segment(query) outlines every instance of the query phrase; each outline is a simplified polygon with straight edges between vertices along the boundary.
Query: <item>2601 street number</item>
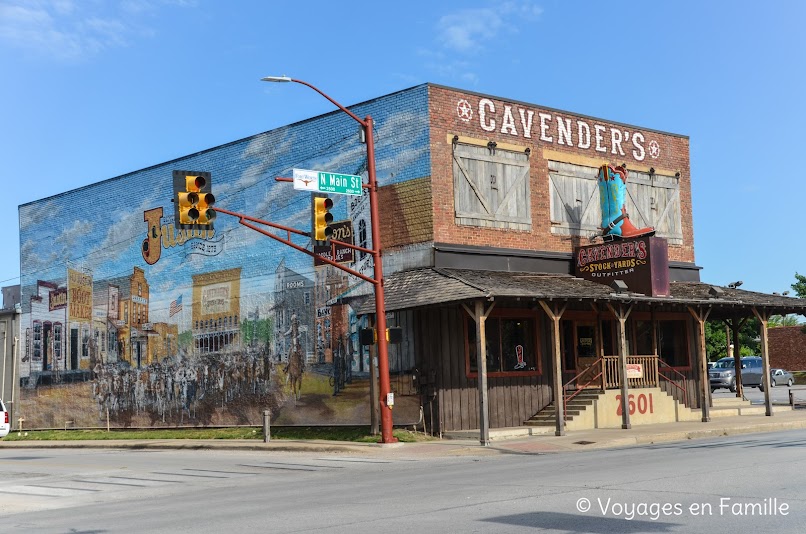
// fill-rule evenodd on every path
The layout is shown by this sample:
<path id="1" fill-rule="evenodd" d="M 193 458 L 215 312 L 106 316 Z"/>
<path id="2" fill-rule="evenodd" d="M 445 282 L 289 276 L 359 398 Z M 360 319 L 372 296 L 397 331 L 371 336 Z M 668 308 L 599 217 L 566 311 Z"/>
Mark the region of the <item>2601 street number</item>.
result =
<path id="1" fill-rule="evenodd" d="M 630 394 L 628 396 L 629 415 L 634 415 L 636 411 L 641 414 L 654 413 L 653 398 L 652 394 L 642 394 L 644 393 L 636 395 Z M 616 399 L 618 403 L 617 410 L 616 412 L 618 416 L 622 416 L 622 402 L 621 404 L 622 396 L 620 395 L 616 395 Z"/>

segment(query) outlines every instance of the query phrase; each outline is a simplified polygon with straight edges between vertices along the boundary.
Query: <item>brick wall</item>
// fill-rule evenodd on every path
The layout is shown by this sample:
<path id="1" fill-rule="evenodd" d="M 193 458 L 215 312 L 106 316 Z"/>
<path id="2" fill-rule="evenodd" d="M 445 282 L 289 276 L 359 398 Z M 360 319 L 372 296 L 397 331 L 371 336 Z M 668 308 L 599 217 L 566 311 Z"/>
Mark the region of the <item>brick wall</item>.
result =
<path id="1" fill-rule="evenodd" d="M 806 334 L 803 333 L 803 326 L 785 326 L 768 329 L 768 344 L 770 356 L 770 363 L 771 367 L 779 367 L 791 371 L 806 371 Z"/>
<path id="2" fill-rule="evenodd" d="M 431 189 L 431 182 L 429 177 L 402 182 L 379 188 L 378 193 L 380 228 L 384 248 L 392 248 L 402 245 L 413 244 L 432 240 L 433 228 Z"/>
<path id="3" fill-rule="evenodd" d="M 646 172 L 651 167 L 670 176 L 680 172 L 680 204 L 683 244 L 669 246 L 669 260 L 694 263 L 693 230 L 689 151 L 689 141 L 686 137 L 653 131 L 516 102 L 493 99 L 486 96 L 435 86 L 429 86 L 429 101 L 431 120 L 432 188 L 434 220 L 434 240 L 438 242 L 570 253 L 580 239 L 551 234 L 549 165 L 543 151 L 566 154 L 571 158 L 580 157 L 588 161 L 615 164 L 626 163 L 629 169 Z M 530 186 L 532 231 L 517 231 L 456 225 L 454 219 L 452 147 L 447 138 L 456 135 L 516 145 L 531 150 Z M 590 147 L 581 149 L 577 132 L 582 122 L 590 131 Z M 570 121 L 572 132 L 570 143 L 557 132 L 559 121 Z M 636 140 L 640 148 L 625 139 Z M 651 151 L 651 147 L 657 147 L 659 151 Z M 601 135 L 597 142 L 596 131 Z"/>

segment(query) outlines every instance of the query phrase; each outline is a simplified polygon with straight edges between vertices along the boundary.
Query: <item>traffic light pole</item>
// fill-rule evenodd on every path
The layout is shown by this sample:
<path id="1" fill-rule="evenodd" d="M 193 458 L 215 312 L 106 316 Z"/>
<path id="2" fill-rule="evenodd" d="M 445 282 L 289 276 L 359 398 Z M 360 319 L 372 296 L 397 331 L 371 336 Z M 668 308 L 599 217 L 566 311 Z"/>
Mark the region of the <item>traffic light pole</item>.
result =
<path id="1" fill-rule="evenodd" d="M 283 77 L 263 77 L 262 81 L 277 82 L 292 82 L 304 85 L 312 89 L 328 100 L 358 123 L 363 128 L 367 150 L 368 183 L 364 186 L 368 191 L 370 207 L 370 220 L 372 243 L 372 248 L 369 252 L 373 258 L 374 268 L 374 276 L 371 282 L 374 286 L 375 296 L 375 309 L 378 352 L 379 387 L 380 391 L 379 400 L 381 419 L 381 443 L 394 443 L 398 441 L 393 435 L 392 407 L 388 402 L 392 400 L 389 369 L 388 346 L 386 335 L 387 327 L 385 309 L 384 284 L 379 223 L 374 141 L 373 134 L 373 119 L 368 114 L 363 120 L 313 85 L 301 80 Z"/>

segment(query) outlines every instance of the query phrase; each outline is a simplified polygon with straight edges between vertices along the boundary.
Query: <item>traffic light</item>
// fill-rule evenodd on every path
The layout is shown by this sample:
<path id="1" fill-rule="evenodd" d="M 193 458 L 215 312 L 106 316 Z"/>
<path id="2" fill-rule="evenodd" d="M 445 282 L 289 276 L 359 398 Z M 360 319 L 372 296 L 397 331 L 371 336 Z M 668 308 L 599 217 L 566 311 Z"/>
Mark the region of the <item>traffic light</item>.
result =
<path id="1" fill-rule="evenodd" d="M 333 221 L 333 215 L 329 212 L 333 205 L 333 201 L 327 197 L 314 197 L 313 214 L 314 239 L 317 241 L 324 241 L 329 239 L 333 233 L 333 229 L 331 225 Z"/>
<path id="2" fill-rule="evenodd" d="M 216 217 L 216 213 L 212 208 L 215 198 L 211 191 L 211 174 L 207 172 L 185 171 L 173 171 L 173 176 L 175 215 L 175 225 L 180 228 L 191 228 L 201 226 L 208 228 L 212 227 L 212 223 Z"/>

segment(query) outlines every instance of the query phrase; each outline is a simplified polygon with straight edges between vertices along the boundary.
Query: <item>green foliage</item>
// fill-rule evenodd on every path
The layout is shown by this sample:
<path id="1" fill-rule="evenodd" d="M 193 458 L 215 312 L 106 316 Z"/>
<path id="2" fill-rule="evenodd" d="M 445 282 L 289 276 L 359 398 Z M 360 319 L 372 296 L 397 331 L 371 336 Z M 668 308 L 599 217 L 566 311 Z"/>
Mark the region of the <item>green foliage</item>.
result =
<path id="1" fill-rule="evenodd" d="M 180 333 L 178 337 L 178 341 L 179 347 L 187 350 L 193 348 L 193 336 L 192 331 L 188 330 Z"/>
<path id="2" fill-rule="evenodd" d="M 705 326 L 706 350 L 709 361 L 714 361 L 727 356 L 727 348 L 728 344 L 727 337 L 726 326 L 723 321 L 716 320 L 714 321 L 706 321 Z M 760 355 L 760 324 L 756 318 L 746 320 L 740 329 L 739 333 L 740 353 L 741 356 Z M 732 344 L 732 330 L 730 333 Z"/>
<path id="3" fill-rule="evenodd" d="M 258 344 L 269 344 L 271 341 L 272 323 L 270 318 L 256 320 L 244 319 L 241 323 L 241 332 L 243 343 L 247 345 Z"/>
<path id="4" fill-rule="evenodd" d="M 806 276 L 801 275 L 796 272 L 795 274 L 796 282 L 790 286 L 795 292 L 799 298 L 806 298 Z"/>
<path id="5" fill-rule="evenodd" d="M 790 314 L 785 316 L 778 315 L 774 315 L 769 318 L 768 323 L 768 327 L 770 328 L 786 326 L 797 326 L 799 322 L 797 315 Z"/>

